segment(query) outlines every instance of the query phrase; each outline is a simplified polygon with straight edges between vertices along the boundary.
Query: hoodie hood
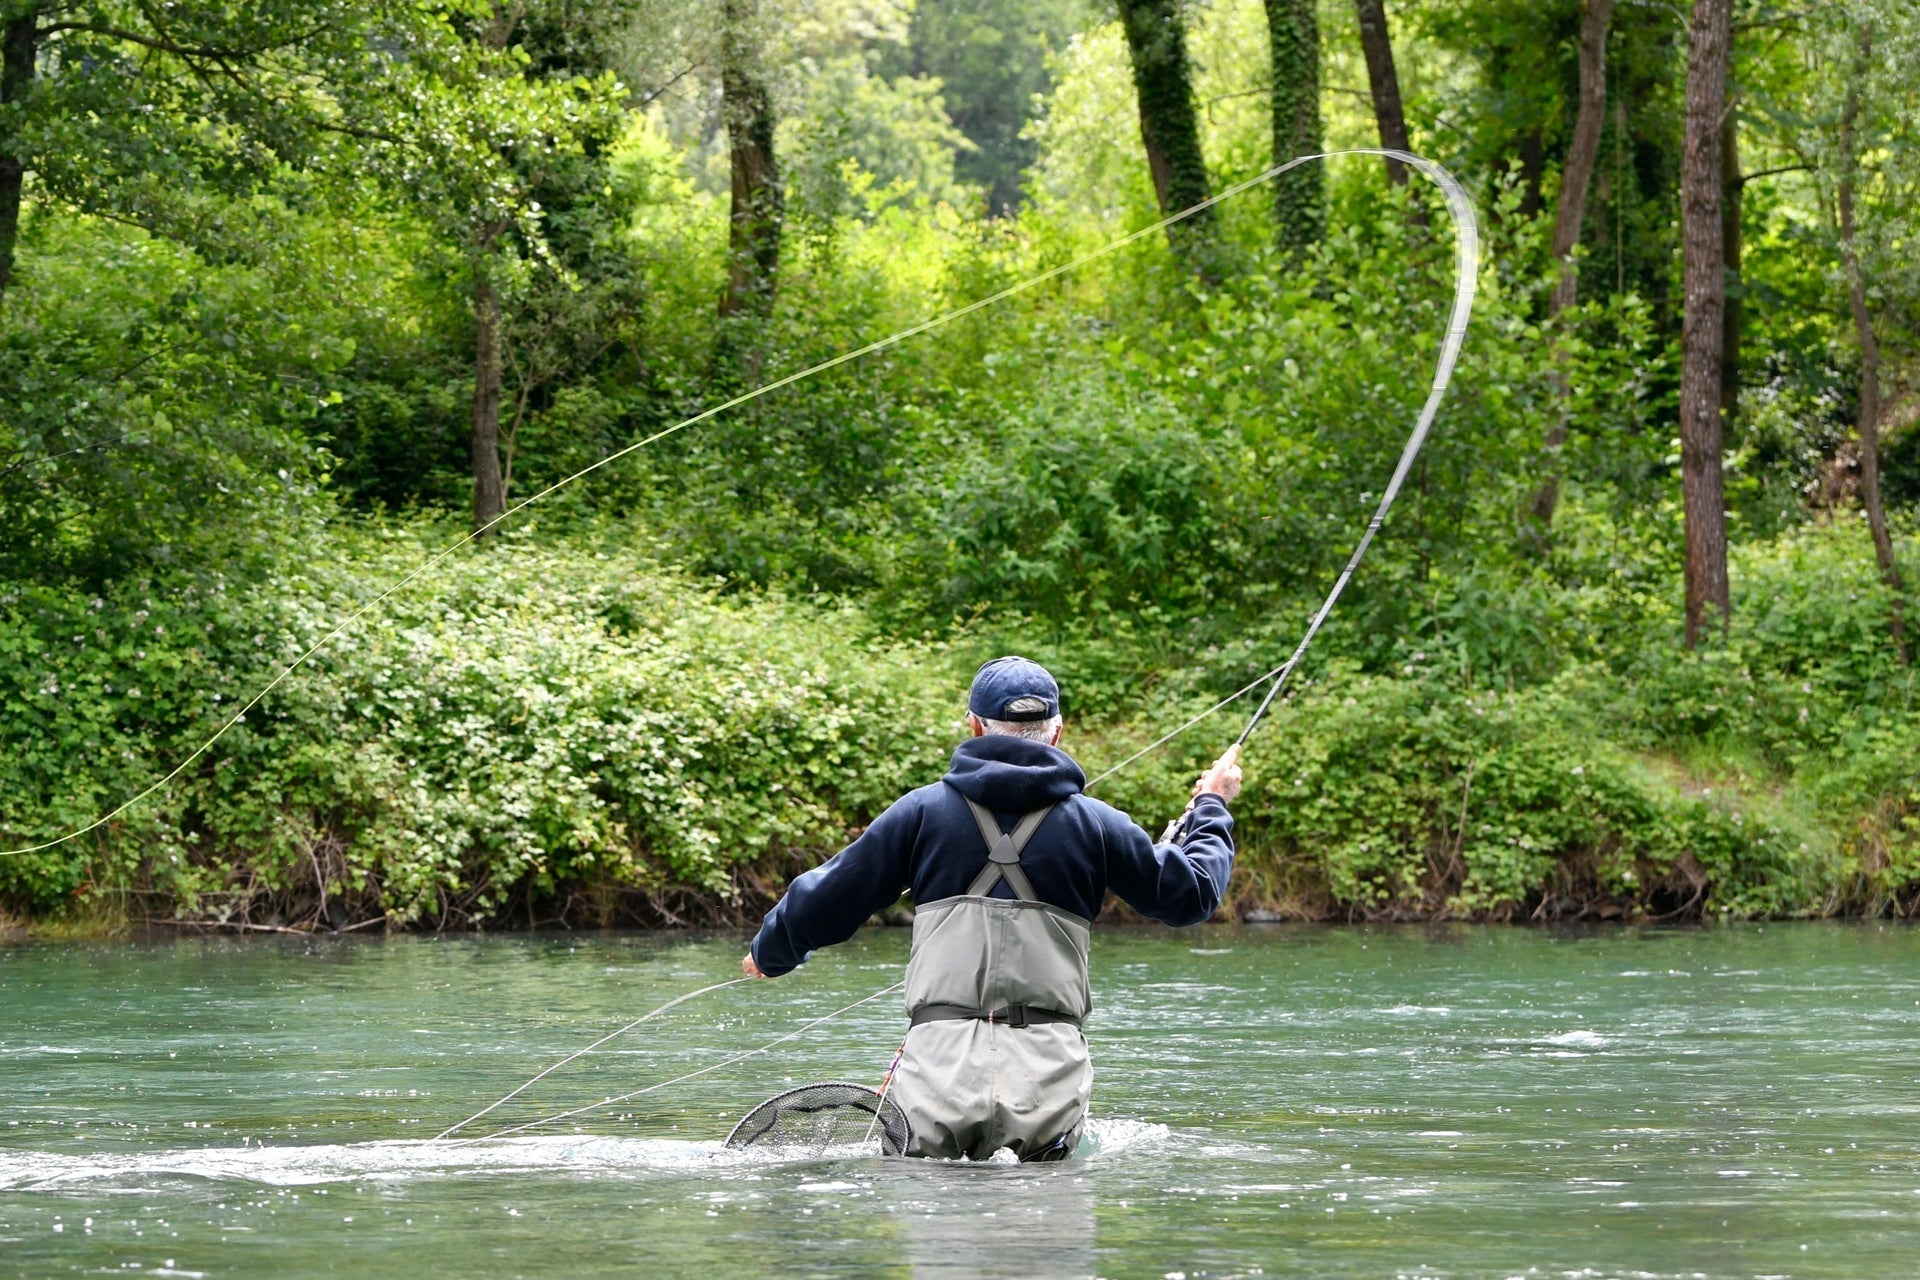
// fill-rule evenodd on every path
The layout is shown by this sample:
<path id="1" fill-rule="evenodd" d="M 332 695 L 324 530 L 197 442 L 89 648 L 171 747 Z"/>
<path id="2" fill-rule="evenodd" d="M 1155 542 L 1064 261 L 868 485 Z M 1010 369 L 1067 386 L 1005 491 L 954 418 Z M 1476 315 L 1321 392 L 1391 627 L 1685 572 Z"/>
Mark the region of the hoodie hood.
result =
<path id="1" fill-rule="evenodd" d="M 1083 791 L 1086 776 L 1074 760 L 1055 746 L 1008 735 L 988 735 L 965 740 L 955 748 L 949 772 L 942 780 L 968 798 L 998 813 L 1024 813 L 1061 802 Z"/>

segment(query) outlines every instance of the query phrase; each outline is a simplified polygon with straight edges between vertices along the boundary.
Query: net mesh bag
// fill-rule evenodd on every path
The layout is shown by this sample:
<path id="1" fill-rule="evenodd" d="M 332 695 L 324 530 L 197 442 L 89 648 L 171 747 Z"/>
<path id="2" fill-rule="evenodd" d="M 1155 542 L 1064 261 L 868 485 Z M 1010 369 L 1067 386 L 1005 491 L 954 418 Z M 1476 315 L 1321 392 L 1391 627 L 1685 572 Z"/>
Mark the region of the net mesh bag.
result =
<path id="1" fill-rule="evenodd" d="M 789 1090 L 765 1101 L 746 1115 L 729 1135 L 725 1145 L 731 1149 L 760 1148 L 819 1155 L 836 1148 L 857 1148 L 878 1142 L 881 1152 L 888 1155 L 904 1154 L 911 1134 L 905 1114 L 895 1103 L 866 1086 L 847 1083 L 817 1083 Z"/>

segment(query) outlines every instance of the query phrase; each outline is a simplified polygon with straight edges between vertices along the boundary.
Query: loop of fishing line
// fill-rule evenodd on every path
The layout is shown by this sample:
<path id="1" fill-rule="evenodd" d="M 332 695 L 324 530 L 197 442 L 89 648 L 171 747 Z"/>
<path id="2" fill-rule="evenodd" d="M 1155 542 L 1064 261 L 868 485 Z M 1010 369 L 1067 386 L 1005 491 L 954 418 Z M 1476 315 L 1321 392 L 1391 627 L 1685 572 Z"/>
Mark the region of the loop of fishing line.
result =
<path id="1" fill-rule="evenodd" d="M 1362 153 L 1391 156 L 1413 166 L 1440 187 L 1446 197 L 1456 234 L 1456 284 L 1453 304 L 1430 390 L 1379 504 L 1352 553 L 1288 659 L 1095 776 L 1086 784 L 1089 789 L 1180 735 L 1270 681 L 1270 688 L 1234 744 L 1243 745 L 1255 730 L 1325 622 L 1384 523 L 1428 435 L 1451 380 L 1470 318 L 1476 290 L 1479 259 L 1478 227 L 1472 203 L 1456 179 L 1438 164 L 1407 152 L 1384 149 Z"/>
<path id="2" fill-rule="evenodd" d="M 1161 231 L 1302 164 L 1348 155 L 1384 156 L 1408 163 L 1443 190 L 1455 225 L 1458 280 L 1450 326 L 1443 344 L 1433 387 L 1374 518 L 1292 659 L 1097 777 L 1099 781 L 1187 730 L 1270 679 L 1274 685 L 1241 738 L 1250 734 L 1321 625 L 1378 530 L 1424 440 L 1450 378 L 1471 309 L 1478 258 L 1477 226 L 1470 200 L 1453 176 L 1434 162 L 1408 152 L 1384 148 L 1352 148 L 1296 157 L 1230 186 L 1196 204 L 982 298 L 722 401 L 626 446 L 523 499 L 440 550 L 379 592 L 294 658 L 176 766 L 151 785 L 88 824 L 48 841 L 0 851 L 0 858 L 49 850 L 98 830 L 170 785 L 290 676 L 369 613 L 460 550 L 511 517 L 594 472 L 674 434 L 771 393 L 941 327 L 1058 278 Z"/>
<path id="3" fill-rule="evenodd" d="M 619 1104 L 721 1070 L 774 1048 L 858 1007 L 904 987 L 904 978 L 829 1013 L 810 1020 L 799 1027 L 757 1047 L 676 1077 L 596 1103 L 544 1117 L 478 1137 L 454 1139 L 454 1146 L 494 1140 Z"/>
<path id="4" fill-rule="evenodd" d="M 1325 153 L 1389 155 L 1416 168 L 1444 192 L 1456 232 L 1456 282 L 1453 304 L 1431 387 L 1383 494 L 1359 541 L 1290 656 L 1283 662 L 1090 779 L 1089 789 L 1263 686 L 1270 687 L 1235 743 L 1243 745 L 1254 732 L 1321 629 L 1385 521 L 1426 440 L 1450 382 L 1466 334 L 1476 290 L 1479 256 L 1478 226 L 1471 201 L 1457 181 L 1443 167 L 1411 153 L 1386 149 Z M 1003 298 L 1120 247 L 1308 160 L 1324 158 L 1316 155 L 1288 162 L 1160 223 L 975 304 L 838 359 L 844 362 Z M 905 985 L 897 983 L 755 1049 L 664 1082 L 596 1104 L 506 1129 L 487 1137 L 498 1138 L 623 1102 L 716 1071 L 779 1045 L 847 1011 Z M 507 1101 L 553 1071 L 614 1037 L 609 1036 L 552 1066 L 488 1108 L 438 1136 L 444 1138 Z M 882 1106 L 899 1060 L 897 1053 L 880 1092 Z M 683 1000 L 732 983 L 725 983 L 688 994 Z M 880 1114 L 877 1108 L 867 1135 L 869 1141 Z M 766 389 L 800 380 L 805 372 Z"/>
<path id="5" fill-rule="evenodd" d="M 461 1129 L 487 1115 L 557 1070 L 677 1006 L 702 995 L 753 980 L 747 977 L 740 977 L 710 985 L 677 997 L 554 1063 L 490 1105 L 436 1135 L 433 1141 L 445 1140 Z"/>

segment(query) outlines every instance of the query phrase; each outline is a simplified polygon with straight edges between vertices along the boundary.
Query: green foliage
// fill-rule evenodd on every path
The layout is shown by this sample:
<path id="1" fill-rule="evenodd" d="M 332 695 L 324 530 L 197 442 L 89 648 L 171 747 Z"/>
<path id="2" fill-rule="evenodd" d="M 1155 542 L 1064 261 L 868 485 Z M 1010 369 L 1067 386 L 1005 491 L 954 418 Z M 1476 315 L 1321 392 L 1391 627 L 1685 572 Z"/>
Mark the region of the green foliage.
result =
<path id="1" fill-rule="evenodd" d="M 1568 681 L 1523 692 L 1462 691 L 1416 673 L 1413 677 L 1321 680 L 1287 704 L 1256 759 L 1273 760 L 1274 782 L 1249 809 L 1246 825 L 1271 844 L 1269 857 L 1291 873 L 1283 883 L 1304 901 L 1321 894 L 1337 909 L 1364 915 L 1558 916 L 1568 914 L 1790 913 L 1814 908 L 1831 872 L 1802 851 L 1801 831 L 1786 829 L 1766 799 L 1734 794 L 1715 803 L 1708 789 L 1677 787 L 1607 739 Z"/>
<path id="2" fill-rule="evenodd" d="M 328 381 L 354 354 L 354 339 L 322 297 L 327 268 L 292 251 L 274 270 L 241 266 L 213 270 L 168 243 L 100 224 L 30 226 L 36 257 L 33 287 L 14 289 L 0 336 L 0 382 L 7 406 L 0 418 L 0 580 L 103 582 L 123 575 L 261 555 L 272 540 L 296 535 L 327 469 L 303 433 L 338 398 Z"/>
<path id="3" fill-rule="evenodd" d="M 0 896 L 42 914 L 73 900 L 122 901 L 131 912 L 304 922 L 330 902 L 352 916 L 441 925 L 506 917 L 589 887 L 599 904 L 577 919 L 691 909 L 704 915 L 761 895 L 794 861 L 821 858 L 904 790 L 937 774 L 958 731 L 957 702 L 972 660 L 1014 638 L 987 625 L 956 644 L 882 640 L 858 610 L 766 596 L 728 599 L 656 564 L 660 548 L 608 535 L 558 539 L 533 529 L 460 560 L 458 573 L 408 593 L 279 687 L 167 790 L 84 841 L 0 863 Z M 1855 714 L 1850 682 L 1876 678 L 1870 656 L 1833 661 L 1835 634 L 1815 630 L 1859 584 L 1815 572 L 1809 589 L 1714 652 L 1669 658 L 1627 678 L 1596 664 L 1514 690 L 1463 683 L 1444 654 L 1417 652 L 1389 675 L 1324 664 L 1280 703 L 1246 759 L 1252 784 L 1237 810 L 1243 855 L 1237 901 L 1307 915 L 1520 917 L 1801 914 L 1908 901 L 1917 877 L 1920 714 Z M 0 598 L 0 839 L 21 843 L 82 824 L 151 781 L 154 761 L 179 761 L 273 673 L 332 627 L 366 588 L 413 565 L 445 529 L 346 525 L 329 532 L 308 560 L 252 582 L 135 582 L 101 595 L 34 587 Z M 1120 625 L 1112 637 L 1028 647 L 1062 673 L 1073 711 L 1068 743 L 1095 771 L 1203 697 L 1174 682 L 1145 690 L 1124 682 L 1151 639 Z M 1215 732 L 1202 731 L 1103 784 L 1098 793 L 1152 824 L 1176 809 Z M 1750 583 L 1841 560 L 1841 538 L 1830 535 L 1742 573 Z M 1804 646 L 1799 686 L 1737 668 L 1732 654 Z M 1782 762 L 1728 755 L 1792 723 L 1811 749 Z M 1869 604 L 1840 631 L 1871 635 Z"/>
<path id="4" fill-rule="evenodd" d="M 1081 0 L 920 0 L 914 5 L 909 47 L 890 60 L 904 61 L 915 74 L 938 78 L 952 122 L 972 144 L 953 158 L 958 178 L 985 188 L 987 208 L 996 213 L 1019 207 L 1025 173 L 1038 151 L 1025 131 L 1039 101 L 1051 86 L 1048 57 L 1064 47 L 1091 7 Z"/>
<path id="5" fill-rule="evenodd" d="M 718 319 L 729 206 L 707 8 L 666 3 L 364 6 L 304 39 L 283 7 L 173 6 L 187 52 L 146 49 L 148 10 L 60 1 L 89 25 L 49 40 L 35 87 L 0 122 L 30 169 L 18 271 L 0 310 L 0 840 L 22 843 L 80 826 L 149 785 L 358 601 L 419 564 L 465 502 L 477 277 L 503 294 L 504 440 L 515 498 L 572 475 L 722 399 L 1030 277 L 1157 219 L 1122 24 L 1090 9 L 854 0 L 762 5 L 789 197 L 778 295 L 764 313 Z M 1426 392 L 1451 289 L 1452 244 L 1429 194 L 1390 189 L 1372 158 L 1325 167 L 1326 233 L 1310 251 L 1281 254 L 1265 191 L 1217 207 L 1203 273 L 1179 264 L 1160 235 L 999 306 L 660 440 L 555 495 L 488 549 L 455 555 L 293 676 L 179 779 L 83 841 L 0 863 L 8 907 L 290 921 L 712 918 L 747 908 L 940 766 L 972 661 L 1028 651 L 1063 677 L 1074 749 L 1097 771 L 1281 662 L 1354 546 Z M 1885 27 L 1861 119 L 1861 230 L 1889 386 L 1887 486 L 1910 573 L 1918 432 L 1908 424 L 1915 307 L 1905 262 L 1913 166 L 1896 59 L 1916 32 L 1910 15 L 1877 0 L 1739 42 L 1744 167 L 1779 172 L 1746 188 L 1748 378 L 1728 457 L 1736 600 L 1730 636 L 1691 655 L 1680 649 L 1673 200 L 1679 25 L 1665 9 L 1623 6 L 1610 49 L 1615 91 L 1584 237 L 1580 305 L 1542 333 L 1547 219 L 1566 133 L 1578 6 L 1407 4 L 1394 14 L 1415 137 L 1477 192 L 1488 249 L 1464 360 L 1422 461 L 1288 698 L 1250 749 L 1239 902 L 1317 916 L 1639 917 L 1912 910 L 1920 893 L 1920 717 L 1885 625 L 1898 601 L 1880 579 L 1846 484 L 1857 378 L 1824 203 L 1848 25 L 1868 12 Z M 1148 6 L 1182 20 L 1213 188 L 1271 163 L 1268 18 L 1256 0 Z M 1152 826 L 1178 809 L 1230 713 L 1100 785 Z M 1546 424 L 1568 407 L 1561 506 L 1550 539 L 1522 523 Z M 1358 83 L 1350 13 L 1322 5 L 1326 84 Z M 1320 102 L 1330 146 L 1372 143 L 1365 102 L 1329 89 Z M 195 74 L 213 46 L 246 53 L 228 82 Z"/>
<path id="6" fill-rule="evenodd" d="M 0 863 L 0 891 L 42 910 L 76 893 L 127 893 L 143 909 L 236 919 L 268 898 L 288 917 L 343 898 L 356 912 L 440 924 L 501 914 L 511 894 L 581 884 L 738 898 L 742 877 L 806 851 L 820 855 L 941 762 L 956 722 L 951 689 L 960 674 L 935 651 L 904 652 L 868 641 L 855 614 L 768 599 L 730 602 L 653 565 L 657 548 L 608 541 L 541 546 L 527 535 L 463 558 L 460 574 L 394 600 L 381 621 L 331 649 L 276 690 L 171 787 L 92 839 Z M 448 531 L 359 530 L 337 529 L 309 562 L 248 584 L 144 582 L 98 598 L 41 588 L 0 601 L 5 800 L 0 825 L 9 844 L 77 824 L 146 785 L 154 760 L 179 760 L 272 673 L 332 628 L 371 581 L 388 581 Z"/>

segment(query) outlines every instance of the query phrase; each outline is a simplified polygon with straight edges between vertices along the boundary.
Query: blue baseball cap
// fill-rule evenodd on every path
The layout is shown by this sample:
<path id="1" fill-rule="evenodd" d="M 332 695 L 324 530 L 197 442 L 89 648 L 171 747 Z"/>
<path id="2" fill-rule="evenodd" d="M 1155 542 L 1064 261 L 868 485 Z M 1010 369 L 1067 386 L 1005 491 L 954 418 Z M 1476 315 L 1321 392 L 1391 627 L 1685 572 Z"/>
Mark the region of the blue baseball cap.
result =
<path id="1" fill-rule="evenodd" d="M 1057 683 L 1052 675 L 1039 664 L 1018 656 L 1005 656 L 984 663 L 978 670 L 969 690 L 968 711 L 983 719 L 1013 722 L 1046 721 L 1060 713 L 1060 697 Z"/>

